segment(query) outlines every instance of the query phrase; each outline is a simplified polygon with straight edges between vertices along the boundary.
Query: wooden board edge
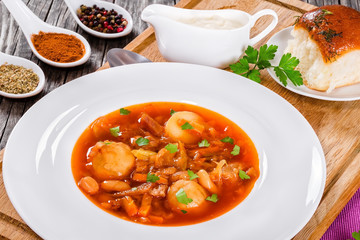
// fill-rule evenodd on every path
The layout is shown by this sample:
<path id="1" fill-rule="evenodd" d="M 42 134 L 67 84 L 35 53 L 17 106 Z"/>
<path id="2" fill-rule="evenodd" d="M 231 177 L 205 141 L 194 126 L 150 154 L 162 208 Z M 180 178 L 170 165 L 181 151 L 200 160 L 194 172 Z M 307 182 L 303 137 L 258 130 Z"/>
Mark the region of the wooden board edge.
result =
<path id="1" fill-rule="evenodd" d="M 360 155 L 358 155 L 360 148 L 360 141 L 358 141 L 351 153 L 347 156 L 348 160 L 341 171 L 338 171 L 339 175 L 335 178 L 334 182 L 327 183 L 326 187 L 328 190 L 324 192 L 320 203 L 312 217 L 304 227 L 292 240 L 313 239 L 320 239 L 335 220 L 342 210 L 351 199 L 360 187 L 360 175 L 355 173 L 360 172 Z M 347 184 L 347 180 L 348 176 L 356 176 L 352 179 L 354 184 Z M 340 196 L 335 194 L 337 189 L 343 189 Z"/>
<path id="2" fill-rule="evenodd" d="M 0 174 L 2 171 L 2 165 L 4 153 L 5 148 L 3 148 L 0 152 Z"/>
<path id="3" fill-rule="evenodd" d="M 304 13 L 315 8 L 316 8 L 316 6 L 303 2 L 299 0 L 264 0 L 266 1 L 275 4 L 293 11 L 295 11 L 303 14 Z"/>

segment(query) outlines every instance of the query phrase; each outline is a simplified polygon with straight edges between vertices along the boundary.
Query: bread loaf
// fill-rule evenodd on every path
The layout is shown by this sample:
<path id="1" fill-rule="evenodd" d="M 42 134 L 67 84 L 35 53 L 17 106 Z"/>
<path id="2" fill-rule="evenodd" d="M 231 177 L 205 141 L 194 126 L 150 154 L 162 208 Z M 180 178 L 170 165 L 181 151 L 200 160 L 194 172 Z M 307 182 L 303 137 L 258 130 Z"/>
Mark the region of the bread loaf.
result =
<path id="1" fill-rule="evenodd" d="M 289 52 L 300 60 L 298 68 L 302 75 L 304 80 L 304 84 L 311 89 L 330 92 L 334 89 L 340 87 L 358 83 L 360 82 L 360 12 L 348 7 L 337 5 L 319 7 L 306 13 L 298 19 L 291 34 L 295 38 L 289 41 L 288 46 L 284 52 Z"/>

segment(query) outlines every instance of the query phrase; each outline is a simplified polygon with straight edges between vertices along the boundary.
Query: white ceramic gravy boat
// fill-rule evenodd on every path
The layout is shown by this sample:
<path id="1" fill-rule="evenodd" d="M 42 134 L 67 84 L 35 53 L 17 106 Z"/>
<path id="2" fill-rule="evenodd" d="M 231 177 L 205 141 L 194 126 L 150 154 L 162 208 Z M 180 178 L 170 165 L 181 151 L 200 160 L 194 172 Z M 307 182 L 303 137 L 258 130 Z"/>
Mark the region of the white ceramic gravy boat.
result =
<path id="1" fill-rule="evenodd" d="M 52 66 L 65 68 L 66 67 L 74 67 L 85 63 L 89 58 L 91 53 L 91 49 L 89 44 L 86 39 L 79 34 L 75 32 L 62 28 L 53 26 L 44 22 L 39 18 L 20 0 L 1 0 L 4 4 L 11 13 L 22 30 L 33 53 L 42 61 Z M 31 34 L 38 34 L 40 31 L 47 32 L 61 33 L 66 34 L 73 35 L 79 39 L 83 43 L 85 48 L 85 52 L 84 56 L 80 59 L 74 62 L 65 63 L 55 62 L 47 59 L 40 55 L 35 48 L 31 40 Z"/>
<path id="2" fill-rule="evenodd" d="M 244 52 L 248 45 L 253 45 L 263 38 L 273 30 L 277 24 L 278 20 L 277 14 L 272 10 L 268 9 L 262 10 L 252 15 L 242 11 L 229 9 L 223 10 L 196 10 L 179 8 L 157 4 L 153 4 L 145 8 L 141 15 L 141 19 L 151 24 L 154 28 L 159 50 L 166 60 L 170 61 L 190 63 L 205 65 L 220 68 L 224 68 L 237 61 Z M 213 17 L 235 23 L 239 26 L 229 29 L 222 29 L 204 28 L 195 24 L 204 19 L 212 19 Z M 271 15 L 273 19 L 269 26 L 256 36 L 250 39 L 250 30 L 258 19 L 266 15 Z M 193 24 L 185 23 L 193 21 Z"/>
<path id="3" fill-rule="evenodd" d="M 32 91 L 28 93 L 21 94 L 17 94 L 9 93 L 2 91 L 0 91 L 0 95 L 10 98 L 24 98 L 33 96 L 39 93 L 43 90 L 45 83 L 45 77 L 43 72 L 41 68 L 33 62 L 29 60 L 19 57 L 13 56 L 0 52 L 0 65 L 7 64 L 11 64 L 19 66 L 23 66 L 25 68 L 32 69 L 34 73 L 38 75 L 39 79 L 39 82 L 37 87 Z"/>

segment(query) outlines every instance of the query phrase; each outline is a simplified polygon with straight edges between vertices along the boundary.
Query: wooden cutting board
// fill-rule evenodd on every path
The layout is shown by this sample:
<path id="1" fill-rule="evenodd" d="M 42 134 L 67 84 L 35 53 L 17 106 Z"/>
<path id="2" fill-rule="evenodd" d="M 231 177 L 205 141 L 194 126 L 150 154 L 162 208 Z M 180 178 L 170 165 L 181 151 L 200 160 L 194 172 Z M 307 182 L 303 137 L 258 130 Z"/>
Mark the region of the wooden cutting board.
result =
<path id="1" fill-rule="evenodd" d="M 360 186 L 360 101 L 342 102 L 323 101 L 298 95 L 289 91 L 275 83 L 267 73 L 262 71 L 262 84 L 282 96 L 298 109 L 311 124 L 319 138 L 323 148 L 327 164 L 327 179 L 324 194 L 317 210 L 309 222 L 293 239 L 299 240 L 308 239 L 319 239 Z M 253 14 L 262 9 L 269 8 L 275 10 L 279 16 L 279 23 L 275 30 L 266 38 L 261 41 L 256 47 L 265 43 L 272 35 L 280 30 L 293 24 L 294 17 L 316 7 L 297 0 L 216 0 L 182 0 L 176 5 L 179 7 L 197 9 L 238 9 Z M 39 238 L 22 220 L 12 206 L 6 194 L 1 176 L 0 179 L 0 235 L 10 239 L 35 239 Z M 165 61 L 158 50 L 153 29 L 150 27 L 125 47 L 125 49 L 139 53 L 153 61 Z M 252 31 L 252 35 L 261 31 L 271 19 L 264 17 L 258 21 Z M 3 151 L 0 151 L 0 175 L 2 175 L 2 157 Z M 99 69 L 106 69 L 110 65 L 106 64 Z"/>

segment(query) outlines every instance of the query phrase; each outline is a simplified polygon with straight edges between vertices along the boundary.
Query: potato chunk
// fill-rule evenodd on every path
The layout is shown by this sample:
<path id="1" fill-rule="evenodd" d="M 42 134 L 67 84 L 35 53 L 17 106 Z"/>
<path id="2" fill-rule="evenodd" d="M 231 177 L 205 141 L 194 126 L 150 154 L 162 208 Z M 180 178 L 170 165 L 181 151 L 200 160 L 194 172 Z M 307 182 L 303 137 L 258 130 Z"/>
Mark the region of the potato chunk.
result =
<path id="1" fill-rule="evenodd" d="M 172 210 L 177 211 L 184 210 L 190 213 L 196 213 L 205 210 L 208 204 L 205 200 L 209 195 L 203 187 L 197 183 L 193 181 L 185 180 L 179 180 L 171 185 L 170 190 L 169 188 L 167 199 L 170 206 Z M 176 194 L 182 188 L 186 194 L 188 198 L 192 199 L 192 202 L 188 203 L 187 205 L 178 201 Z"/>
<path id="2" fill-rule="evenodd" d="M 130 147 L 124 143 L 118 142 L 108 142 L 104 143 L 99 141 L 92 149 L 89 155 L 90 159 L 92 163 L 93 171 L 96 177 L 102 180 L 115 179 L 123 179 L 129 176 L 131 172 L 135 166 L 135 158 L 131 151 Z"/>
<path id="3" fill-rule="evenodd" d="M 177 112 L 172 115 L 167 122 L 165 128 L 165 133 L 175 141 L 180 141 L 186 144 L 192 144 L 196 143 L 201 139 L 201 135 L 205 128 L 205 125 L 202 118 L 198 114 L 191 112 L 185 111 Z M 193 129 L 183 130 L 181 126 L 187 123 L 191 125 Z"/>

